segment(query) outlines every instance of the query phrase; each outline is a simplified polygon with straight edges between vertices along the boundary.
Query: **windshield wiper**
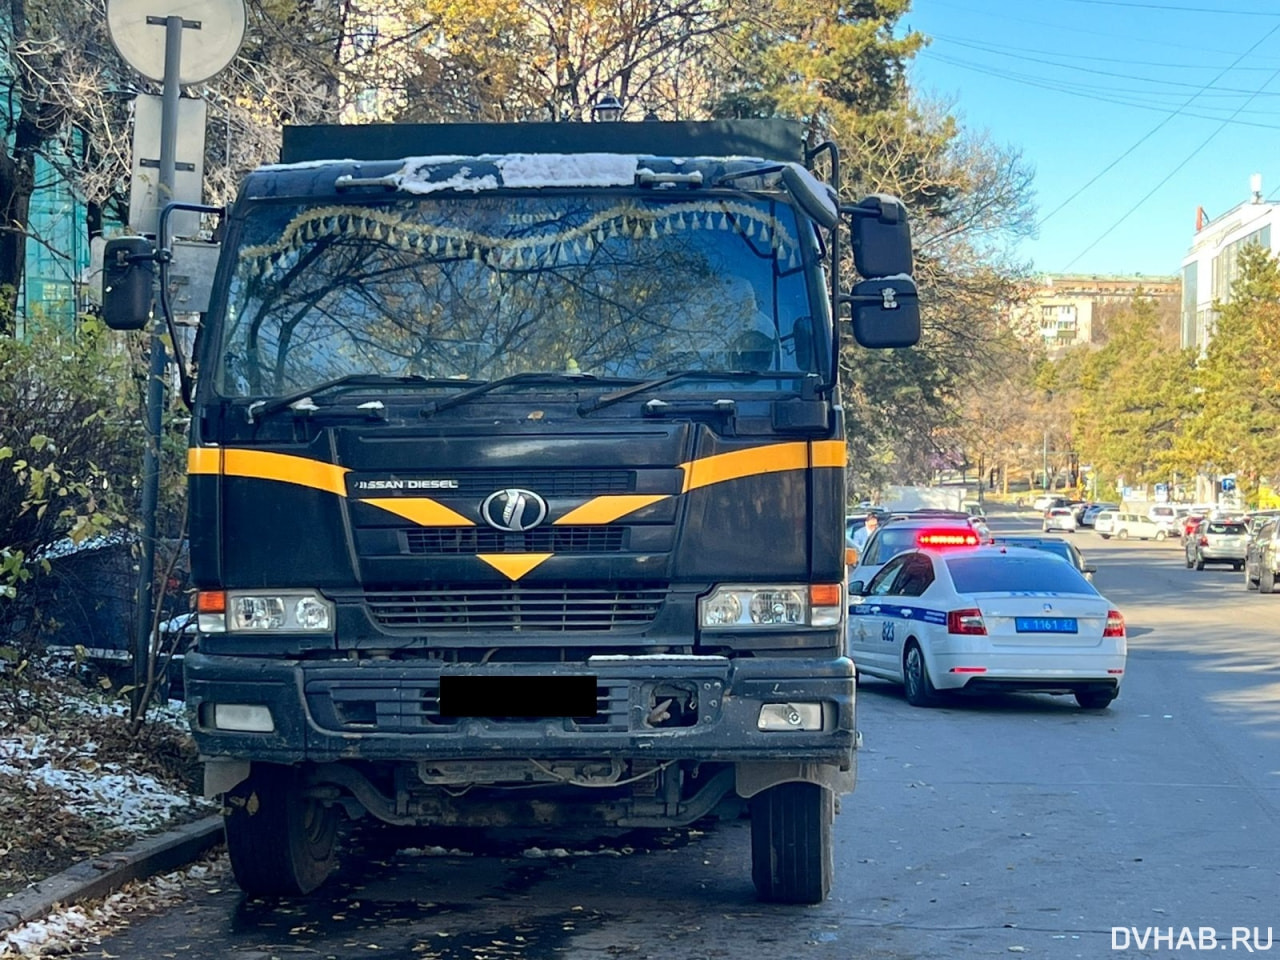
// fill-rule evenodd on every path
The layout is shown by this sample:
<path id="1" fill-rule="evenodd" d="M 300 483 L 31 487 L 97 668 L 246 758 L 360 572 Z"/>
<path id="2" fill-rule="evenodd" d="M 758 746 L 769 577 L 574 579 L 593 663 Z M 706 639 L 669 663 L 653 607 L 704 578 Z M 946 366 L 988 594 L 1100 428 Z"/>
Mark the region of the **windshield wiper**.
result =
<path id="1" fill-rule="evenodd" d="M 792 379 L 801 375 L 796 373 L 743 371 L 711 371 L 694 369 L 690 370 L 673 371 L 662 377 L 645 381 L 612 393 L 600 395 L 578 406 L 579 415 L 587 414 L 650 390 L 657 389 L 682 379 L 735 380 Z"/>
<path id="2" fill-rule="evenodd" d="M 601 382 L 599 378 L 592 374 L 578 373 L 525 372 L 482 383 L 454 395 L 428 404 L 421 410 L 421 416 L 429 417 L 441 411 L 467 402 L 474 398 L 496 389 L 510 385 L 526 383 L 530 384 L 593 383 Z M 617 382 L 616 378 L 608 378 L 608 382 Z"/>
<path id="3" fill-rule="evenodd" d="M 467 382 L 452 378 L 428 378 L 420 375 L 394 376 L 367 374 L 349 374 L 314 385 L 271 400 L 261 400 L 250 403 L 246 409 L 247 420 L 251 423 L 305 400 L 330 391 L 374 387 L 459 386 Z"/>

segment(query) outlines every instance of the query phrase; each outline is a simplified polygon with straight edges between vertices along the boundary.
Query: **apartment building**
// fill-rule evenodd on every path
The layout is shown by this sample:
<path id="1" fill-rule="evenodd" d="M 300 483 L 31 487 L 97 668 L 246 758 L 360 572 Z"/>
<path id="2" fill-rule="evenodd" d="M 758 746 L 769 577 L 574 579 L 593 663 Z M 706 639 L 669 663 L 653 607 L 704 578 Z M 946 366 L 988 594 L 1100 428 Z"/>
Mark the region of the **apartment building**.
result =
<path id="1" fill-rule="evenodd" d="M 1051 352 L 1094 340 L 1096 327 L 1107 307 L 1120 309 L 1128 305 L 1139 292 L 1151 298 L 1177 304 L 1181 295 L 1181 282 L 1178 276 L 1142 275 L 1121 275 L 1052 274 L 1039 277 L 1028 292 L 1024 305 L 1014 311 L 1013 321 L 1016 329 L 1029 338 L 1041 338 Z"/>
<path id="2" fill-rule="evenodd" d="M 1195 347 L 1202 352 L 1212 335 L 1214 320 L 1213 303 L 1229 299 L 1231 285 L 1238 278 L 1240 255 L 1245 247 L 1255 243 L 1273 254 L 1280 250 L 1280 229 L 1272 229 L 1280 215 L 1280 204 L 1263 200 L 1261 175 L 1251 177 L 1251 198 L 1214 219 L 1207 219 L 1202 209 L 1197 211 L 1196 232 L 1187 256 L 1182 260 L 1182 277 L 1181 342 L 1183 347 Z"/>

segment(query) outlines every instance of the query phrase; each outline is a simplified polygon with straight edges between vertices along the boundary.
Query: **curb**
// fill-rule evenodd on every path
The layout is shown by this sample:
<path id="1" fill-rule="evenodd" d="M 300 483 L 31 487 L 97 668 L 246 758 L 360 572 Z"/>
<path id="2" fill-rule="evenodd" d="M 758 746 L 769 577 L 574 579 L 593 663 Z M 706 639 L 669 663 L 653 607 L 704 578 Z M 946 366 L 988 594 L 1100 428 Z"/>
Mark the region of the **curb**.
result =
<path id="1" fill-rule="evenodd" d="M 38 882 L 27 889 L 0 901 L 0 933 L 47 915 L 56 907 L 105 896 L 131 881 L 174 870 L 190 862 L 222 841 L 223 832 L 222 815 L 215 815 L 137 842 L 121 851 L 78 863 L 64 871 Z"/>

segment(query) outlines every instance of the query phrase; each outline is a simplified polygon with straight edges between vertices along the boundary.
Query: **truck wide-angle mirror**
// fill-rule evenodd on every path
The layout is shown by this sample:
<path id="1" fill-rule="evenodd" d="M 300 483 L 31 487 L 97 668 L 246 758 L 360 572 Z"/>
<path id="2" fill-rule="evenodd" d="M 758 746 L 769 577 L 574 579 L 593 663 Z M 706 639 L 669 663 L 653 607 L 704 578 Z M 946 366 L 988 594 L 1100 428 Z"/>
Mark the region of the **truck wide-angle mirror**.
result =
<path id="1" fill-rule="evenodd" d="M 142 330 L 150 320 L 155 276 L 154 247 L 149 239 L 138 236 L 116 238 L 108 241 L 105 248 L 102 278 L 103 285 L 101 315 L 107 326 L 115 330 Z"/>
<path id="2" fill-rule="evenodd" d="M 904 205 L 895 197 L 884 194 L 869 195 L 853 207 L 842 207 L 843 212 L 851 216 L 851 229 L 854 261 L 858 272 L 862 277 L 875 278 L 911 274 L 913 269 L 910 230 Z"/>
<path id="3" fill-rule="evenodd" d="M 919 340 L 921 329 L 917 289 L 913 278 L 903 276 L 861 281 L 854 286 L 852 294 L 841 298 L 843 302 L 850 303 L 853 330 L 856 341 L 864 347 L 873 348 L 905 347 L 915 345 Z"/>

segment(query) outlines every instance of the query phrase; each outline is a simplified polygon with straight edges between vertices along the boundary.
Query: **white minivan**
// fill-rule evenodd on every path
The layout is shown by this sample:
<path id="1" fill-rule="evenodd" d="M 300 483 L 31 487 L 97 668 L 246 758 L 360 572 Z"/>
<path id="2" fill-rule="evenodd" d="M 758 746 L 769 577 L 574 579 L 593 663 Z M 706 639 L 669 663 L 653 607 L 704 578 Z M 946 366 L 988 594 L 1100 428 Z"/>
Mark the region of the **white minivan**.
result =
<path id="1" fill-rule="evenodd" d="M 1157 521 L 1148 516 L 1130 512 L 1119 512 L 1113 522 L 1109 535 L 1119 539 L 1137 539 L 1163 541 L 1173 535 L 1173 520 Z"/>

